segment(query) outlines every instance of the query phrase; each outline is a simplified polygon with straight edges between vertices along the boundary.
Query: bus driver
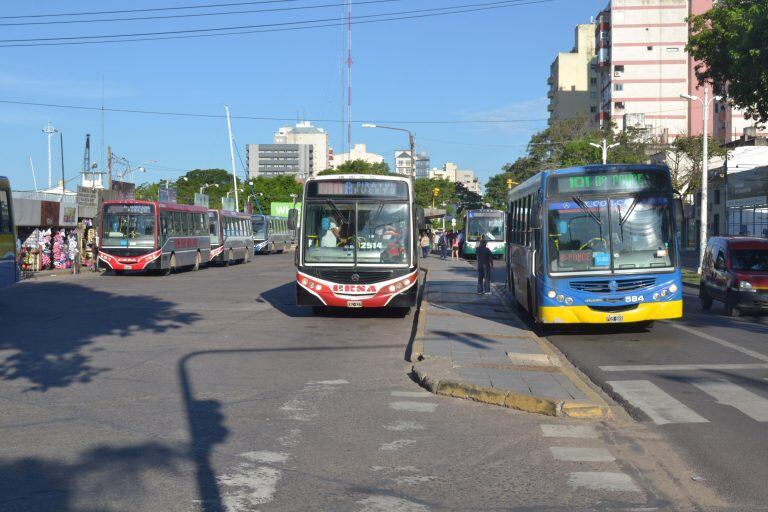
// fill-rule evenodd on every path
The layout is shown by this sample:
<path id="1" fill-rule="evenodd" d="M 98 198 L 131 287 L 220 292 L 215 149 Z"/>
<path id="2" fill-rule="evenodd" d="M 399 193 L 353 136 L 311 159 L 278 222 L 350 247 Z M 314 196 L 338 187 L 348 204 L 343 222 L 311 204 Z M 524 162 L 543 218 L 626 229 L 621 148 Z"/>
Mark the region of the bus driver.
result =
<path id="1" fill-rule="evenodd" d="M 326 247 L 335 248 L 341 239 L 339 226 L 329 217 L 324 217 L 321 222 L 321 227 L 324 233 L 320 241 L 320 247 Z"/>

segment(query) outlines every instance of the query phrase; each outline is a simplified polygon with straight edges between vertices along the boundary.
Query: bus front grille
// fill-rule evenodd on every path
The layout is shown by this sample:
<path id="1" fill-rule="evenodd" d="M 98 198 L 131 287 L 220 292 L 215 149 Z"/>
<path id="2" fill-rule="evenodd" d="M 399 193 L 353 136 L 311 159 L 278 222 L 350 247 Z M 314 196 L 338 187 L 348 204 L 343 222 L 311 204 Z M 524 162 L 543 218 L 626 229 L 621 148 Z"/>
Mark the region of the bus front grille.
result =
<path id="1" fill-rule="evenodd" d="M 600 293 L 623 292 L 636 290 L 653 286 L 656 282 L 656 278 L 635 278 L 633 279 L 619 279 L 613 280 L 608 279 L 583 281 L 571 281 L 570 286 L 573 290 L 595 293 Z M 611 285 L 612 281 L 616 284 L 612 287 Z"/>
<path id="2" fill-rule="evenodd" d="M 321 270 L 317 272 L 319 278 L 340 284 L 373 283 L 385 281 L 394 277 L 393 271 L 389 270 L 376 271 L 348 270 Z M 357 276 L 356 280 L 353 276 Z"/>
<path id="3" fill-rule="evenodd" d="M 587 306 L 592 310 L 600 312 L 609 313 L 616 313 L 630 311 L 635 309 L 639 306 L 636 304 L 630 304 L 628 305 L 600 306 L 595 306 L 591 305 Z"/>

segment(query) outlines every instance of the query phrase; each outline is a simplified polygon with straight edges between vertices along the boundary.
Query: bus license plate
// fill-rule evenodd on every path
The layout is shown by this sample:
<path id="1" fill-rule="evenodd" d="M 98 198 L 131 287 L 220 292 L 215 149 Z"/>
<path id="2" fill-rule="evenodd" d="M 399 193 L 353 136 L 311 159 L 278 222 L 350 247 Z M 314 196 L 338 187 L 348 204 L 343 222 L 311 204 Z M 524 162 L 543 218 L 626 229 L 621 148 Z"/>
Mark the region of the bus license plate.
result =
<path id="1" fill-rule="evenodd" d="M 624 321 L 624 315 L 607 315 L 606 318 L 606 322 L 611 323 L 619 323 Z"/>
<path id="2" fill-rule="evenodd" d="M 347 301 L 347 307 L 350 308 L 362 308 L 362 301 Z"/>

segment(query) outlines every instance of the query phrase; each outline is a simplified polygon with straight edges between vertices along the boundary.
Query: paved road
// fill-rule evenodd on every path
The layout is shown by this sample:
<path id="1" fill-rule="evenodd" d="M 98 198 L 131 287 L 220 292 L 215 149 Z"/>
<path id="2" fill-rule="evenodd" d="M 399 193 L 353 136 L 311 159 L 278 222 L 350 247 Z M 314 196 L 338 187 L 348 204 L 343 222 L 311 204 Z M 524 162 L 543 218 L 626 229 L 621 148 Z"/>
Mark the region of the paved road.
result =
<path id="1" fill-rule="evenodd" d="M 149 510 L 168 511 L 338 510 L 345 511 L 513 510 L 716 510 L 728 504 L 691 479 L 692 472 L 652 428 L 620 417 L 614 422 L 590 422 L 543 417 L 424 393 L 406 376 L 410 366 L 403 359 L 413 320 L 361 313 L 317 318 L 294 306 L 292 255 L 274 255 L 244 265 L 169 276 L 110 276 L 48 277 L 0 291 L 0 433 L 0 510 L 45 512 Z"/>
<path id="2" fill-rule="evenodd" d="M 681 449 L 696 472 L 721 494 L 736 503 L 741 510 L 768 510 L 768 387 L 768 316 L 731 319 L 723 315 L 722 304 L 716 303 L 710 312 L 702 311 L 697 298 L 697 289 L 685 287 L 684 320 L 674 322 L 658 322 L 650 331 L 638 332 L 605 331 L 605 327 L 553 335 L 548 338 L 577 366 L 624 405 L 636 418 L 653 427 L 673 444 Z"/>

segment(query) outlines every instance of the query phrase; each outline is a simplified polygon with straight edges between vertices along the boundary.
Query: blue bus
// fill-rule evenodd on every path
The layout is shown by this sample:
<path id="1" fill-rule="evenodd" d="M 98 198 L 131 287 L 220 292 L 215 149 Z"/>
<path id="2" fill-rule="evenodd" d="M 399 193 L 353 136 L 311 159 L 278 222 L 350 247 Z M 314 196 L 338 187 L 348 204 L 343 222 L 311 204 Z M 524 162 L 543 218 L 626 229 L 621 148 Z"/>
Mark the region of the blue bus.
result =
<path id="1" fill-rule="evenodd" d="M 655 320 L 681 318 L 683 310 L 678 228 L 682 223 L 682 202 L 674 198 L 669 169 L 664 166 L 634 165 L 597 165 L 540 172 L 509 192 L 507 219 L 507 285 L 520 307 L 528 312 L 538 324 L 571 324 L 638 323 L 649 325 Z"/>
<path id="2" fill-rule="evenodd" d="M 10 183 L 6 177 L 0 176 L 0 288 L 19 282 L 20 274 L 17 262 L 17 240 L 16 229 L 14 221 Z"/>

